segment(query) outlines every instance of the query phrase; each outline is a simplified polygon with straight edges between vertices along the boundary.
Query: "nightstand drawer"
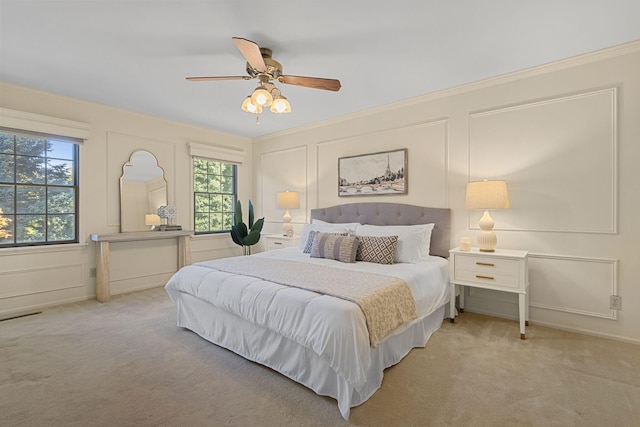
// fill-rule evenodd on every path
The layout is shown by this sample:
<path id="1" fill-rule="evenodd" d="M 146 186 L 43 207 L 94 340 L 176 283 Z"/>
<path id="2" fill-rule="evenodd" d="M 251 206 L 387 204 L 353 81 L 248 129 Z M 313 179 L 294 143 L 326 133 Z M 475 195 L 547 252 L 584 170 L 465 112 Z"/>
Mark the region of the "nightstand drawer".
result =
<path id="1" fill-rule="evenodd" d="M 263 235 L 264 245 L 264 250 L 267 251 L 285 248 L 290 247 L 294 247 L 298 244 L 299 238 L 298 236 L 290 237 L 278 235 Z"/>
<path id="2" fill-rule="evenodd" d="M 514 293 L 518 294 L 518 305 L 520 329 L 520 338 L 525 340 L 525 328 L 528 323 L 528 303 L 529 299 L 528 288 L 528 252 L 519 250 L 497 249 L 493 252 L 482 252 L 475 248 L 464 251 L 456 248 L 449 251 L 450 257 L 449 273 L 450 281 L 450 293 L 451 297 L 449 302 L 450 318 L 451 323 L 455 322 L 456 311 L 457 290 L 459 286 Z M 459 291 L 460 313 L 464 311 L 464 291 Z"/>
<path id="3" fill-rule="evenodd" d="M 455 270 L 455 276 L 454 280 L 462 282 L 478 283 L 483 284 L 502 287 L 512 289 L 518 289 L 519 285 L 519 279 L 517 275 L 503 274 L 497 271 L 489 272 L 475 270 L 465 270 L 457 268 Z"/>
<path id="4" fill-rule="evenodd" d="M 517 275 L 519 271 L 519 261 L 515 260 L 504 259 L 493 257 L 472 256 L 456 255 L 455 258 L 455 266 L 456 270 L 460 269 L 476 271 L 480 274 L 498 274 Z"/>
<path id="5" fill-rule="evenodd" d="M 283 239 L 280 239 L 268 238 L 266 239 L 265 240 L 265 250 L 281 249 L 282 248 L 291 246 L 290 242 Z"/>

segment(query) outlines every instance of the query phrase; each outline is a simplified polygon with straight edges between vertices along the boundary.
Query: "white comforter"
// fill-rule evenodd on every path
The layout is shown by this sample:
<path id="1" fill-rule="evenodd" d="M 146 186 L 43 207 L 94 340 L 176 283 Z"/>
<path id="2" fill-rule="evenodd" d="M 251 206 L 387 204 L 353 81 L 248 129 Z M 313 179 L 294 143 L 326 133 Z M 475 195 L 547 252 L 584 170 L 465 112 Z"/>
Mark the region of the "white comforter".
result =
<path id="1" fill-rule="evenodd" d="M 175 292 L 187 293 L 246 320 L 278 333 L 316 353 L 358 391 L 367 380 L 367 373 L 371 365 L 370 344 L 364 316 L 357 305 L 348 301 L 266 281 L 257 278 L 221 272 L 214 269 L 205 261 L 180 269 L 168 282 L 166 288 L 170 295 Z M 384 265 L 361 262 L 353 264 L 341 263 L 336 261 L 309 257 L 297 248 L 285 248 L 252 255 L 258 257 L 284 259 L 308 263 L 317 263 L 343 269 L 350 269 L 394 276 L 402 279 L 408 284 L 415 299 L 419 321 L 447 302 L 449 298 L 448 273 L 448 261 L 439 257 L 431 257 L 423 263 Z M 404 331 L 410 325 L 403 325 L 385 339 Z"/>

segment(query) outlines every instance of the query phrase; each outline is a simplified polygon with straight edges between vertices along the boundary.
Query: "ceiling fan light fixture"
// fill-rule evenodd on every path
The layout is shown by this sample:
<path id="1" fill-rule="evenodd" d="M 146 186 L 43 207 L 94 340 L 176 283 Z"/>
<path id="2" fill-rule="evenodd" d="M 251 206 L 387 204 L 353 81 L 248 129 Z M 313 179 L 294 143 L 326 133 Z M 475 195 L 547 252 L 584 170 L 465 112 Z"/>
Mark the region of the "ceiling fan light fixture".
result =
<path id="1" fill-rule="evenodd" d="M 291 111 L 291 106 L 286 97 L 282 96 L 279 96 L 274 100 L 270 108 L 270 111 L 277 114 L 290 113 Z"/>
<path id="2" fill-rule="evenodd" d="M 336 91 L 341 90 L 340 80 L 312 77 L 284 75 L 282 65 L 272 57 L 272 50 L 268 48 L 261 48 L 255 42 L 239 37 L 233 37 L 232 39 L 237 48 L 247 61 L 246 66 L 247 76 L 223 76 L 201 77 L 186 77 L 191 81 L 243 80 L 259 79 L 258 86 L 254 89 L 253 93 L 244 100 L 241 106 L 241 110 L 257 115 L 255 123 L 259 123 L 259 116 L 262 112 L 264 107 L 270 107 L 270 111 L 277 114 L 291 113 L 291 106 L 286 97 L 282 96 L 279 89 L 271 82 L 276 81 L 286 84 L 325 90 Z"/>
<path id="3" fill-rule="evenodd" d="M 271 105 L 273 101 L 273 97 L 269 91 L 265 89 L 264 85 L 261 85 L 257 88 L 256 88 L 251 96 L 251 102 L 255 105 L 264 106 L 262 107 L 267 107 Z"/>
<path id="4" fill-rule="evenodd" d="M 243 111 L 255 114 L 261 114 L 262 112 L 262 107 L 261 105 L 257 105 L 252 102 L 252 98 L 251 96 L 247 96 L 243 102 L 241 107 Z"/>

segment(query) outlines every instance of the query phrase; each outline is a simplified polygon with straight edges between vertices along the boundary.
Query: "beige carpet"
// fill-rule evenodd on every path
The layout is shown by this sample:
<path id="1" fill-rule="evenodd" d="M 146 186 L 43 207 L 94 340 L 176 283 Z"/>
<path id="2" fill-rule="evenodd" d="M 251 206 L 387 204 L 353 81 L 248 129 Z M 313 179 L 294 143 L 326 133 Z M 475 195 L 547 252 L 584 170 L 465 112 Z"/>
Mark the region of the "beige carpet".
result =
<path id="1" fill-rule="evenodd" d="M 0 322 L 0 426 L 342 426 L 640 426 L 640 346 L 584 336 L 532 325 L 528 330 L 528 341 L 519 340 L 517 323 L 465 312 L 454 325 L 446 321 L 424 349 L 414 349 L 402 362 L 386 371 L 382 388 L 364 404 L 352 410 L 350 422 L 344 422 L 333 399 L 323 397 L 262 366 L 247 361 L 176 326 L 174 308 L 162 287 L 114 297 L 109 305 L 90 301 L 47 309 L 42 314 Z"/>

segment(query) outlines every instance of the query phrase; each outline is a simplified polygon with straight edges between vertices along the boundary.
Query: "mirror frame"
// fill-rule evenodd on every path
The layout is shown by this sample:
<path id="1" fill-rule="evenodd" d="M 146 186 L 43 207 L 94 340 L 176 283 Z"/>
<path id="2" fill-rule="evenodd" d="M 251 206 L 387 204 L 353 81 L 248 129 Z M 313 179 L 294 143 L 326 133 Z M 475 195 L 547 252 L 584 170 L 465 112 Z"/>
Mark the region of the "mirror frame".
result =
<path id="1" fill-rule="evenodd" d="M 168 204 L 168 184 L 165 177 L 165 171 L 159 164 L 157 157 L 152 152 L 142 149 L 136 149 L 131 154 L 129 160 L 123 164 L 120 180 L 120 229 L 121 233 L 130 232 L 150 231 L 150 227 L 144 224 L 144 215 L 150 213 L 157 213 L 157 207 Z M 156 181 L 164 183 L 157 188 L 147 192 L 147 205 L 144 212 L 139 212 L 141 209 L 139 205 L 132 208 L 127 204 L 124 185 L 128 182 L 150 183 Z M 146 158 L 147 153 L 150 157 L 148 160 L 154 159 L 155 167 L 159 170 L 159 174 L 146 181 L 133 180 L 133 181 L 126 180 L 127 171 L 131 172 L 131 168 L 138 166 L 146 167 L 147 165 L 136 164 L 136 158 L 143 154 Z M 155 193 L 155 197 L 162 198 L 153 204 L 158 206 L 150 209 L 151 198 L 151 193 Z M 164 186 L 163 194 L 158 195 L 159 191 Z M 128 210 L 134 209 L 133 214 Z"/>

